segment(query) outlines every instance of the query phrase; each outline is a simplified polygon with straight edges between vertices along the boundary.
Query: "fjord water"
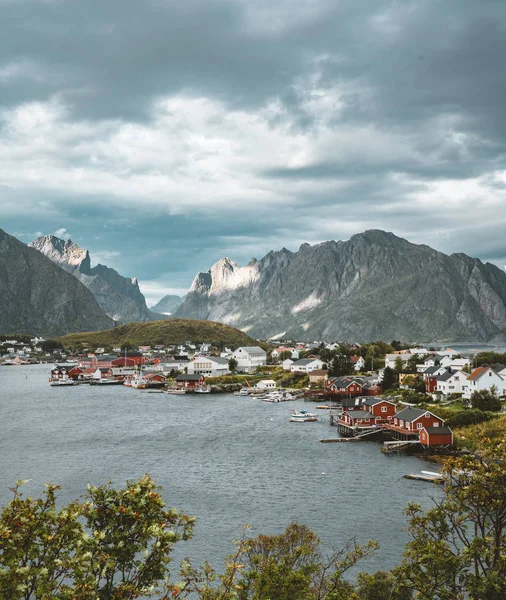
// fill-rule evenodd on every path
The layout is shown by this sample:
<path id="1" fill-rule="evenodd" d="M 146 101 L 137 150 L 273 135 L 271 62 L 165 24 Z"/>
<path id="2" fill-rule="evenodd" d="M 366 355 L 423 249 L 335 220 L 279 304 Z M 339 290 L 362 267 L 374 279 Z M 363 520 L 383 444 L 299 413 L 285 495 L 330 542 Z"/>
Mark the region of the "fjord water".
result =
<path id="1" fill-rule="evenodd" d="M 234 395 L 171 396 L 117 386 L 101 388 L 86 386 L 54 388 L 48 385 L 49 366 L 0 367 L 0 505 L 5 505 L 13 494 L 7 489 L 19 479 L 31 479 L 24 492 L 38 496 L 47 480 L 62 487 L 61 502 L 71 501 L 86 491 L 86 485 L 112 482 L 118 486 L 147 472 L 163 487 L 163 496 L 168 504 L 198 517 L 193 541 L 181 544 L 178 557 L 189 556 L 196 564 L 205 560 L 220 568 L 222 559 L 233 550 L 231 540 L 241 538 L 243 524 L 250 523 L 253 533 L 280 533 L 293 519 L 307 524 L 321 536 L 327 550 L 340 547 L 352 537 L 361 542 L 376 538 L 382 547 L 364 567 L 369 571 L 390 568 L 399 562 L 408 535 L 402 530 L 406 523 L 402 512 L 410 499 L 428 507 L 440 491 L 426 483 L 403 479 L 403 474 L 434 468 L 413 457 L 384 456 L 375 442 L 320 444 L 319 439 L 338 435 L 325 416 L 315 423 L 289 423 L 290 409 L 315 406 L 301 401 L 273 404 Z"/>

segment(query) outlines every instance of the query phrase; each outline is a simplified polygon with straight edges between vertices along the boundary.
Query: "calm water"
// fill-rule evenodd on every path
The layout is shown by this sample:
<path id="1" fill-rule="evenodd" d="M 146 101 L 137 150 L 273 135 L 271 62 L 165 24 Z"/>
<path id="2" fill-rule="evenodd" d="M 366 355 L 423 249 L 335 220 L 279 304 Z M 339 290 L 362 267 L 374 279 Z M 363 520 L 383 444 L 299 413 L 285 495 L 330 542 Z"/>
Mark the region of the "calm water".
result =
<path id="1" fill-rule="evenodd" d="M 48 365 L 24 367 L 0 367 L 0 504 L 4 505 L 10 497 L 8 489 L 18 479 L 32 479 L 25 489 L 31 494 L 39 494 L 45 481 L 62 485 L 62 500 L 70 501 L 85 491 L 87 483 L 100 484 L 111 480 L 118 486 L 147 472 L 161 485 L 166 502 L 198 517 L 194 540 L 181 546 L 182 555 L 188 555 L 197 563 L 206 559 L 219 568 L 224 556 L 232 551 L 231 540 L 240 538 L 243 524 L 251 524 L 254 532 L 280 532 L 293 520 L 306 523 L 320 535 L 327 549 L 339 547 L 353 536 L 359 541 L 378 539 L 383 547 L 366 566 L 367 570 L 390 568 L 399 561 L 407 536 L 402 530 L 406 523 L 401 512 L 410 499 L 427 506 L 439 491 L 427 483 L 405 480 L 402 475 L 428 467 L 416 458 L 382 455 L 376 443 L 321 444 L 318 439 L 337 435 L 326 417 L 315 423 L 290 423 L 289 409 L 314 406 L 302 401 L 274 404 L 232 395 L 172 396 L 119 387 L 100 389 L 84 385 L 71 388 L 51 388 L 48 383 Z"/>

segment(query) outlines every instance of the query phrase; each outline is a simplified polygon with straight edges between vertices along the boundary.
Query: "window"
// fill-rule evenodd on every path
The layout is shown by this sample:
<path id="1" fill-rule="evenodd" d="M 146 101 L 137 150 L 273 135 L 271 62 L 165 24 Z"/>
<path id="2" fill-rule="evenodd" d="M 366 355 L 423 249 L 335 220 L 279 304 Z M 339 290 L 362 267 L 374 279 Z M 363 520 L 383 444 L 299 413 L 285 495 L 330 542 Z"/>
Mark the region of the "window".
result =
<path id="1" fill-rule="evenodd" d="M 438 427 L 440 426 L 439 422 L 433 422 L 433 426 L 432 424 L 433 427 Z"/>
<path id="2" fill-rule="evenodd" d="M 420 430 L 422 429 L 423 424 L 421 423 L 417 423 L 417 429 Z"/>

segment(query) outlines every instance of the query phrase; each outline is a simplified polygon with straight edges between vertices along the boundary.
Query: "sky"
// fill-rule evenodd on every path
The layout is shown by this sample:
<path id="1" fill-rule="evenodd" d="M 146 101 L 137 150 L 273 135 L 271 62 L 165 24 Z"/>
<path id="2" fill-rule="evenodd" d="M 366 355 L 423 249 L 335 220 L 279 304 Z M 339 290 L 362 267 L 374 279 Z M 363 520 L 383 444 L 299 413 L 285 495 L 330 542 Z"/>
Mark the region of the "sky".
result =
<path id="1" fill-rule="evenodd" d="M 117 269 L 123 276 L 137 277 L 150 305 L 167 293 L 185 293 L 197 271 L 204 271 L 225 255 L 241 264 L 283 247 L 296 251 L 301 244 L 343 239 L 370 228 L 379 228 L 448 253 L 463 252 L 504 267 L 506 263 L 506 85 L 506 1 L 500 0 L 151 0 L 0 0 L 0 227 L 26 243 L 42 234 L 54 233 L 89 249 L 93 260 Z"/>

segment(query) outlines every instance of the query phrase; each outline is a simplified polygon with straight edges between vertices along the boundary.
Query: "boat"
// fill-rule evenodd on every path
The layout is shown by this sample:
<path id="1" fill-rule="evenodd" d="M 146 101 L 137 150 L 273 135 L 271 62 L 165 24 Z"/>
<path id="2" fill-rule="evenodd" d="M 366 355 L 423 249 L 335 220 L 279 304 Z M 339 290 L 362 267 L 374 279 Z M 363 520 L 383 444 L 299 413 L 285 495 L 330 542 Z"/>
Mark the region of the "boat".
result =
<path id="1" fill-rule="evenodd" d="M 96 380 L 90 380 L 89 384 L 96 385 L 116 385 L 123 384 L 123 381 L 119 379 L 105 378 L 104 379 Z"/>
<path id="2" fill-rule="evenodd" d="M 184 389 L 170 389 L 166 390 L 166 392 L 171 395 L 181 395 L 186 394 L 186 390 Z"/>
<path id="3" fill-rule="evenodd" d="M 268 393 L 266 397 L 262 399 L 262 401 L 276 403 L 289 401 L 294 399 L 294 397 L 291 393 L 287 392 L 278 391 L 276 392 L 272 392 Z"/>
<path id="4" fill-rule="evenodd" d="M 55 387 L 66 386 L 72 386 L 75 384 L 74 380 L 65 376 L 61 378 L 53 380 L 50 380 L 50 385 Z"/>
<path id="5" fill-rule="evenodd" d="M 210 388 L 206 387 L 207 388 L 197 388 L 193 391 L 196 393 L 203 394 L 210 394 L 211 392 Z"/>
<path id="6" fill-rule="evenodd" d="M 234 392 L 234 395 L 237 396 L 249 396 L 250 394 L 250 390 L 247 388 L 243 388 L 239 390 Z"/>
<path id="7" fill-rule="evenodd" d="M 301 409 L 300 411 L 295 411 L 290 418 L 289 421 L 294 422 L 309 422 L 318 420 L 316 415 L 305 410 Z"/>
<path id="8" fill-rule="evenodd" d="M 137 371 L 133 377 L 125 378 L 124 382 L 123 382 L 125 386 L 131 387 L 137 389 L 146 389 L 148 386 L 147 382 L 143 379 L 141 371 Z"/>

